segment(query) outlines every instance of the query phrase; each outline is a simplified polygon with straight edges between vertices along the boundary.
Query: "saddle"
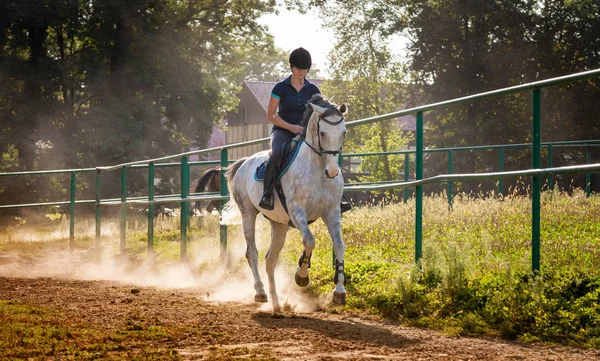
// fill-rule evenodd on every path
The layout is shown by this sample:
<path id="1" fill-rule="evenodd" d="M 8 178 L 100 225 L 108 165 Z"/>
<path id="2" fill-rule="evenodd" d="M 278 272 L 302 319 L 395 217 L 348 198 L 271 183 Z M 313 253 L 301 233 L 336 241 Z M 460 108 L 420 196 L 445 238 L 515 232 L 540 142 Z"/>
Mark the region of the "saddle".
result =
<path id="1" fill-rule="evenodd" d="M 280 171 L 275 181 L 274 187 L 276 192 L 279 197 L 285 212 L 289 215 L 286 198 L 282 187 L 280 179 L 287 171 L 293 162 L 295 160 L 303 140 L 302 136 L 299 135 L 282 145 L 284 152 L 281 166 L 280 167 Z M 254 175 L 254 179 L 259 182 L 263 182 L 266 166 L 269 160 L 267 159 L 257 167 Z M 344 195 L 340 205 L 341 213 L 348 211 L 352 208 L 352 205 Z M 295 228 L 290 218 L 288 225 L 293 228 Z M 308 220 L 308 224 L 312 223 L 317 220 Z"/>
<path id="2" fill-rule="evenodd" d="M 280 172 L 277 177 L 277 184 L 281 177 L 285 174 L 295 159 L 298 153 L 302 140 L 300 135 L 299 135 L 282 145 L 283 150 L 284 149 L 281 166 L 280 167 Z M 254 175 L 254 179 L 259 182 L 264 182 L 264 175 L 268 161 L 268 158 L 257 168 Z"/>

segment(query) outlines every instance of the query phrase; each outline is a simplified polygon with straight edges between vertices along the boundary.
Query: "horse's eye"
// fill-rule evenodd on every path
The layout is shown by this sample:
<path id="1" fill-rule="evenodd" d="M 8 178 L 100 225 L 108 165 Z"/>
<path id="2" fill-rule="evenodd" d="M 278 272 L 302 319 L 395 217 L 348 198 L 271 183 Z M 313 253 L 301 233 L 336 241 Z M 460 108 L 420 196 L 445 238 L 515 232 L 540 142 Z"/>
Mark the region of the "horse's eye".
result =
<path id="1" fill-rule="evenodd" d="M 321 137 L 325 137 L 326 133 L 325 135 L 325 132 L 321 131 L 320 134 Z"/>

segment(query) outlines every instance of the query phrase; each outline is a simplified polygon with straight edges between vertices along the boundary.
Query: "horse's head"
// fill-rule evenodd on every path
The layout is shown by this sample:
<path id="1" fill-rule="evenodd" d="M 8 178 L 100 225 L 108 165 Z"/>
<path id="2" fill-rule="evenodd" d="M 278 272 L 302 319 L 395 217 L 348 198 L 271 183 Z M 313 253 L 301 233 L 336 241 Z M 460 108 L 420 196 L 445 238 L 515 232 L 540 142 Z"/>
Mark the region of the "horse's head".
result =
<path id="1" fill-rule="evenodd" d="M 345 103 L 340 106 L 330 103 L 319 95 L 312 98 L 307 105 L 307 111 L 304 118 L 308 118 L 305 128 L 305 136 L 307 145 L 318 155 L 325 158 L 325 173 L 327 177 L 332 178 L 336 177 L 340 171 L 338 164 L 338 156 L 341 152 L 346 132 L 344 116 L 347 112 L 347 107 Z"/>

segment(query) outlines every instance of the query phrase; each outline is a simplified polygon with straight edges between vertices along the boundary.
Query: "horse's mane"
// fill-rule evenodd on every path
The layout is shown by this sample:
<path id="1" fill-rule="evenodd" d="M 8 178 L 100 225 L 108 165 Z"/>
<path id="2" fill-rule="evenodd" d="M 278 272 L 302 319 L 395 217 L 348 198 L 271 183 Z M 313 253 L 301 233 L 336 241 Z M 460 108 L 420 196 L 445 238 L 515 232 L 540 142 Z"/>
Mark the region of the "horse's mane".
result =
<path id="1" fill-rule="evenodd" d="M 314 94 L 309 100 L 306 105 L 306 109 L 303 115 L 303 118 L 300 125 L 306 130 L 307 128 L 308 122 L 314 110 L 310 105 L 310 103 L 317 105 L 317 106 L 329 109 L 329 111 L 324 114 L 324 116 L 329 115 L 333 112 L 337 110 L 336 106 L 325 99 L 323 97 L 321 94 Z"/>

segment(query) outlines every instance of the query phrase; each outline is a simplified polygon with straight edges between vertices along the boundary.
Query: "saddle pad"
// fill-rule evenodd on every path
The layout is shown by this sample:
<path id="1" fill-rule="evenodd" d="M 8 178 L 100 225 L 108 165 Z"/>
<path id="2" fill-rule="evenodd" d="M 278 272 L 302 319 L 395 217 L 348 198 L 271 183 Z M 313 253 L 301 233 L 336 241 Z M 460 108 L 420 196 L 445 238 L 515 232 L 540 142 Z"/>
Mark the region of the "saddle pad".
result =
<path id="1" fill-rule="evenodd" d="M 291 165 L 295 159 L 302 143 L 303 139 L 298 140 L 294 139 L 284 145 L 287 149 L 282 161 L 279 174 L 277 178 L 278 180 L 284 175 Z M 257 168 L 254 175 L 254 179 L 259 182 L 263 182 L 266 165 L 269 159 L 267 159 Z M 293 145 L 294 145 L 292 149 L 288 149 Z"/>

